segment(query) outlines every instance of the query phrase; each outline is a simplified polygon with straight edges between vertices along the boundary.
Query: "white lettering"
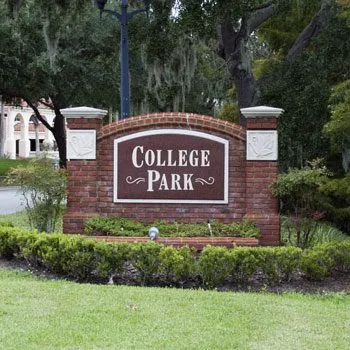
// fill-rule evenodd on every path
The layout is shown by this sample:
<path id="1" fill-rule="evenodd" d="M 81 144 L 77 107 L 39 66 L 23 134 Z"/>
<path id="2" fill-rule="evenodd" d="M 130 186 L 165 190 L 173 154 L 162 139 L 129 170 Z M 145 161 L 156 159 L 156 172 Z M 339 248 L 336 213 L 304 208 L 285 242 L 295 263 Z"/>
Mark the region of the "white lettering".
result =
<path id="1" fill-rule="evenodd" d="M 204 167 L 209 167 L 210 165 L 209 157 L 210 153 L 210 150 L 201 150 L 201 166 Z"/>
<path id="2" fill-rule="evenodd" d="M 181 190 L 180 178 L 181 178 L 179 174 L 171 174 L 171 190 Z"/>
<path id="3" fill-rule="evenodd" d="M 179 164 L 180 168 L 182 166 L 187 166 L 187 150 L 180 150 L 178 151 L 179 153 Z"/>
<path id="4" fill-rule="evenodd" d="M 148 170 L 148 185 L 147 192 L 152 192 L 154 191 L 153 186 L 154 183 L 159 181 L 160 177 L 160 173 L 158 171 L 154 170 Z"/>
<path id="5" fill-rule="evenodd" d="M 164 150 L 158 149 L 156 150 L 148 149 L 144 152 L 144 146 L 139 145 L 133 148 L 131 159 L 132 159 L 132 163 L 135 168 L 141 168 L 145 165 L 149 167 L 155 166 L 160 167 L 177 167 L 175 166 L 184 167 L 188 166 L 195 167 L 210 167 L 210 150 L 191 150 L 191 151 L 183 149 L 175 151 L 171 149 L 169 150 Z"/>
<path id="6" fill-rule="evenodd" d="M 132 156 L 132 162 L 134 166 L 134 167 L 139 168 L 141 168 L 143 165 L 143 161 L 140 162 L 142 163 L 138 163 L 137 153 L 139 149 L 142 154 L 143 152 L 143 146 L 137 146 L 133 149 Z"/>
<path id="7" fill-rule="evenodd" d="M 153 151 L 153 150 L 148 149 L 145 153 L 145 157 L 144 159 L 147 166 L 152 166 L 154 164 L 155 160 L 155 155 Z"/>
<path id="8" fill-rule="evenodd" d="M 193 186 L 192 181 L 193 174 L 183 174 L 183 179 L 184 183 L 183 190 L 187 191 L 190 190 L 188 191 L 192 191 L 194 190 Z"/>
<path id="9" fill-rule="evenodd" d="M 189 162 L 192 167 L 198 167 L 199 162 L 198 157 L 198 150 L 192 150 L 190 153 L 189 158 Z"/>
<path id="10" fill-rule="evenodd" d="M 162 162 L 161 163 L 162 159 L 162 150 L 156 150 L 157 156 L 156 155 L 157 160 L 157 164 L 155 165 L 160 166 L 165 166 L 166 164 L 165 160 Z"/>
<path id="11" fill-rule="evenodd" d="M 165 173 L 164 175 L 163 173 L 159 187 L 159 191 L 165 190 L 165 191 L 169 190 L 168 184 L 167 181 Z"/>
<path id="12" fill-rule="evenodd" d="M 168 161 L 167 166 L 176 166 L 177 164 L 177 163 L 175 160 L 172 164 L 172 154 L 173 150 L 169 150 L 167 151 L 168 155 Z"/>

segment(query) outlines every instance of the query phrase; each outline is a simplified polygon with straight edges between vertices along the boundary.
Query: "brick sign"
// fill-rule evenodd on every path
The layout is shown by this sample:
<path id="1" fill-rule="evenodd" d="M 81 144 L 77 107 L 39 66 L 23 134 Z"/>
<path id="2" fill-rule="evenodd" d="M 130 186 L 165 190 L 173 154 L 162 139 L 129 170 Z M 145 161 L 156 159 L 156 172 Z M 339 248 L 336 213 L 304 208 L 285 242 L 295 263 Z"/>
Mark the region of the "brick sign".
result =
<path id="1" fill-rule="evenodd" d="M 137 203 L 228 203 L 228 150 L 229 142 L 225 139 L 202 132 L 180 129 L 157 129 L 136 133 L 115 139 L 114 144 L 114 202 Z"/>

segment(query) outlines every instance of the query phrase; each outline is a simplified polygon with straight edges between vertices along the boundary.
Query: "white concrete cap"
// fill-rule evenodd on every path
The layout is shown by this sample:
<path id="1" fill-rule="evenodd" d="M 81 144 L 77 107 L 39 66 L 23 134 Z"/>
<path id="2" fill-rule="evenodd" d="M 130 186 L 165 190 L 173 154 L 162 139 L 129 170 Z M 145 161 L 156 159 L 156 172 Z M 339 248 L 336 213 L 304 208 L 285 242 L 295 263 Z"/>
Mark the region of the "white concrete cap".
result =
<path id="1" fill-rule="evenodd" d="M 99 109 L 83 106 L 81 107 L 66 108 L 60 110 L 63 116 L 67 118 L 97 118 L 101 119 L 106 115 L 108 111 L 106 110 Z"/>
<path id="2" fill-rule="evenodd" d="M 241 111 L 242 115 L 246 118 L 270 117 L 278 118 L 284 111 L 283 109 L 266 106 L 255 106 L 257 107 L 242 108 Z"/>

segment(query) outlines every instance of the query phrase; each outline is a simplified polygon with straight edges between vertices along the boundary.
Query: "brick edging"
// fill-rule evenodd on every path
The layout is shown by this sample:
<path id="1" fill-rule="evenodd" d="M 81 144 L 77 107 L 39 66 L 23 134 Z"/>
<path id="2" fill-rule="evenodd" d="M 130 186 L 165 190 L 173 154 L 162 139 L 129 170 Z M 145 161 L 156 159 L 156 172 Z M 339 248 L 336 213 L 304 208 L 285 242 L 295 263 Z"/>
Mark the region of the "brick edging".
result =
<path id="1" fill-rule="evenodd" d="M 191 113 L 153 113 L 126 118 L 105 126 L 98 130 L 97 139 L 99 141 L 112 135 L 118 133 L 133 131 L 140 129 L 144 129 L 151 125 L 152 128 L 157 127 L 178 126 L 191 128 L 191 127 L 223 133 L 244 141 L 246 140 L 246 134 L 245 129 L 235 124 L 209 116 Z"/>

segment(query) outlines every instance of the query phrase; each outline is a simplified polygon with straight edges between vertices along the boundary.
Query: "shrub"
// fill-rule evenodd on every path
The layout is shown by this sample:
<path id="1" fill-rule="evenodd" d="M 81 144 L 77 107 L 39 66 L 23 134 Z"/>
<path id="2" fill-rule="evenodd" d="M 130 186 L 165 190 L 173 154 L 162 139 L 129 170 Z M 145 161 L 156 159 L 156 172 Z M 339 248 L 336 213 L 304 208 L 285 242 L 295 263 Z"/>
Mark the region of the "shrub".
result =
<path id="1" fill-rule="evenodd" d="M 52 160 L 43 158 L 33 160 L 25 167 L 18 167 L 10 170 L 7 176 L 7 182 L 10 184 L 19 184 L 23 195 L 25 199 L 25 207 L 31 227 L 37 229 L 41 232 L 54 232 L 58 221 L 62 215 L 64 210 L 62 205 L 66 197 L 66 174 L 64 170 L 55 170 L 52 163 Z"/>
<path id="2" fill-rule="evenodd" d="M 159 271 L 160 261 L 160 252 L 163 248 L 162 246 L 152 241 L 145 243 L 139 243 L 131 245 L 130 248 L 129 258 L 131 263 L 138 271 L 140 275 L 142 285 L 146 285 L 151 283 L 153 275 Z"/>
<path id="3" fill-rule="evenodd" d="M 211 288 L 215 286 L 221 285 L 224 281 L 228 279 L 234 268 L 232 264 L 231 257 L 227 248 L 224 247 L 206 246 L 203 251 L 199 258 L 198 264 L 199 268 L 199 272 L 205 287 Z"/>
<path id="4" fill-rule="evenodd" d="M 96 217 L 88 219 L 84 223 L 84 231 L 88 234 L 99 234 L 117 236 L 147 236 L 149 227 L 156 226 L 159 230 L 161 236 L 166 237 L 189 237 L 208 236 L 212 233 L 216 237 L 224 236 L 243 237 L 258 237 L 261 233 L 254 223 L 248 220 L 244 220 L 240 222 L 235 222 L 228 224 L 213 222 L 211 225 L 212 231 L 210 232 L 207 223 L 202 223 L 192 224 L 175 222 L 171 223 L 164 221 L 157 221 L 148 225 L 131 219 L 115 217 Z"/>
<path id="5" fill-rule="evenodd" d="M 0 222 L 0 227 L 14 227 L 13 223 L 9 221 L 3 221 L 5 222 Z"/>
<path id="6" fill-rule="evenodd" d="M 305 273 L 308 278 L 314 280 L 322 280 L 329 276 L 331 268 L 334 264 L 334 260 L 329 254 L 325 254 L 325 252 L 319 249 L 315 250 L 311 249 L 308 249 L 303 252 L 301 259 L 300 268 L 301 266 L 301 271 Z"/>
<path id="7" fill-rule="evenodd" d="M 195 273 L 195 265 L 193 253 L 190 248 L 186 246 L 181 248 L 177 249 L 171 246 L 168 246 L 160 251 L 159 258 L 160 259 L 159 272 L 165 274 L 166 280 L 170 283 L 178 283 L 183 284 L 187 280 L 191 279 L 191 278 Z"/>
<path id="8" fill-rule="evenodd" d="M 264 283 L 269 284 L 277 283 L 285 279 L 289 280 L 301 272 L 308 278 L 314 280 L 322 280 L 336 270 L 345 272 L 350 271 L 350 242 L 320 244 L 314 247 L 303 251 L 296 247 L 237 247 L 230 249 L 219 247 L 207 246 L 200 255 L 194 255 L 189 247 L 183 247 L 179 249 L 169 246 L 164 246 L 151 241 L 146 243 L 128 244 L 111 244 L 81 237 L 58 234 L 49 235 L 32 231 L 8 227 L 0 227 L 0 257 L 11 258 L 24 258 L 33 266 L 42 266 L 51 271 L 82 281 L 108 281 L 115 275 L 123 276 L 123 283 L 133 283 L 163 285 L 183 285 L 190 281 L 192 286 L 211 288 L 219 287 L 228 282 L 248 282 L 253 277 L 261 277 Z M 136 275 L 124 274 L 126 266 L 132 267 Z"/>

